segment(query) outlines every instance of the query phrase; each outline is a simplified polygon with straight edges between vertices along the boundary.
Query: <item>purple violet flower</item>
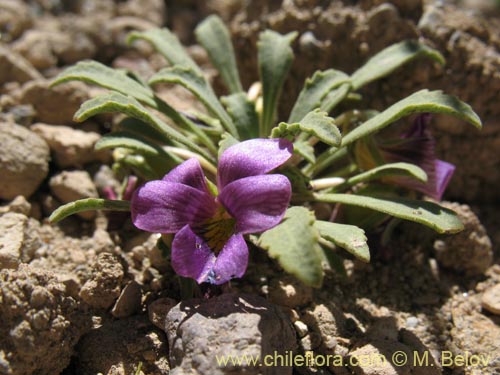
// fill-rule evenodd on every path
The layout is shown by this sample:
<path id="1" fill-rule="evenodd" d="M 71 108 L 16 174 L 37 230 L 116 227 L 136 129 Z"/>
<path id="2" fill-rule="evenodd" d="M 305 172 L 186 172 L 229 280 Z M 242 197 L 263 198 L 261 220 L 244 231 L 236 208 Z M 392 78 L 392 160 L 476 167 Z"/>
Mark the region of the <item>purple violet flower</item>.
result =
<path id="1" fill-rule="evenodd" d="M 428 177 L 428 182 L 424 183 L 411 178 L 401 177 L 391 178 L 397 183 L 408 188 L 419 191 L 438 201 L 441 200 L 443 194 L 452 177 L 455 170 L 455 166 L 447 162 L 437 159 L 435 151 L 435 140 L 428 128 L 429 123 L 431 119 L 431 115 L 427 113 L 417 116 L 411 128 L 405 133 L 401 134 L 400 139 L 392 144 L 387 144 L 381 145 L 382 157 L 388 162 L 404 162 L 416 164 L 426 172 Z"/>
<path id="2" fill-rule="evenodd" d="M 173 268 L 179 275 L 195 279 L 198 283 L 207 282 L 214 284 L 222 284 L 232 279 L 244 276 L 248 262 L 248 248 L 243 235 L 262 232 L 274 227 L 281 222 L 291 198 L 291 184 L 285 176 L 277 174 L 266 174 L 284 163 L 292 156 L 293 146 L 289 141 L 282 139 L 254 139 L 239 143 L 225 150 L 219 160 L 217 180 L 218 196 L 214 196 L 209 190 L 206 179 L 198 160 L 194 158 L 186 161 L 171 171 L 161 180 L 151 181 L 136 190 L 131 201 L 132 220 L 136 227 L 150 232 L 165 233 L 175 233 L 172 245 L 171 259 Z"/>

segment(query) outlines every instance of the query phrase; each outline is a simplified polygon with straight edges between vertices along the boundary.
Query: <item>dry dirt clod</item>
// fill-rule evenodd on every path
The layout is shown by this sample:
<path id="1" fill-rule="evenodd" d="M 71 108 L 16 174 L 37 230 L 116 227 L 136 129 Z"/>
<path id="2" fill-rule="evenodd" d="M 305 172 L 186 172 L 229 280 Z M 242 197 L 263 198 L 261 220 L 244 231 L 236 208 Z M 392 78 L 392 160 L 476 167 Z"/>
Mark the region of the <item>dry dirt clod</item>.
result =
<path id="1" fill-rule="evenodd" d="M 48 125 L 41 123 L 37 123 L 31 126 L 32 131 L 38 134 L 46 141 L 54 155 L 55 162 L 62 168 L 71 167 L 81 167 L 88 162 L 97 161 L 105 162 L 109 157 L 109 152 L 105 151 L 94 151 L 94 144 L 100 139 L 100 134 L 93 132 L 87 132 L 65 126 Z"/>
<path id="2" fill-rule="evenodd" d="M 493 259 L 493 254 L 491 241 L 485 229 L 469 206 L 456 203 L 443 202 L 442 205 L 455 211 L 463 223 L 465 227 L 464 231 L 454 235 L 441 239 L 435 241 L 434 246 L 437 261 L 443 266 L 457 271 L 464 272 L 469 276 L 482 274 L 491 266 Z"/>
<path id="3" fill-rule="evenodd" d="M 306 305 L 311 302 L 313 293 L 312 288 L 307 286 L 290 276 L 284 276 L 278 279 L 273 279 L 269 288 L 269 300 L 273 303 L 277 304 L 281 306 L 286 306 L 292 308 Z"/>
<path id="4" fill-rule="evenodd" d="M 148 313 L 149 319 L 154 325 L 163 330 L 165 326 L 166 317 L 168 313 L 178 302 L 171 298 L 161 298 L 152 302 L 148 307 Z"/>
<path id="5" fill-rule="evenodd" d="M 49 273 L 31 268 L 29 265 L 21 264 L 17 270 L 0 270 L 0 319 L 1 323 L 0 328 L 0 371 L 4 374 L 28 375 L 33 374 L 48 375 L 59 374 L 69 363 L 74 347 L 82 334 L 88 329 L 86 316 L 79 312 L 77 304 L 72 298 L 66 296 L 64 292 L 65 288 Z"/>
<path id="6" fill-rule="evenodd" d="M 72 202 L 79 199 L 88 198 L 97 198 L 98 194 L 90 176 L 87 171 L 64 171 L 50 178 L 49 184 L 52 192 L 61 202 L 66 203 Z M 95 216 L 95 211 L 87 211 L 77 214 L 83 218 L 89 220 L 93 219 Z"/>
<path id="7" fill-rule="evenodd" d="M 182 302 L 170 310 L 167 316 L 165 327 L 169 343 L 170 357 L 172 370 L 171 375 L 192 373 L 192 369 L 196 368 L 199 374 L 209 374 L 214 375 L 239 373 L 252 374 L 272 374 L 279 375 L 292 373 L 292 367 L 262 367 L 245 364 L 233 366 L 221 366 L 217 364 L 216 356 L 239 354 L 243 352 L 248 356 L 258 356 L 262 358 L 268 354 L 272 355 L 276 353 L 285 354 L 286 350 L 293 351 L 296 347 L 296 337 L 295 332 L 289 321 L 279 308 L 259 297 L 252 295 L 225 294 L 208 300 L 190 300 Z"/>
<path id="8" fill-rule="evenodd" d="M 124 276 L 124 271 L 123 267 L 116 256 L 108 253 L 100 253 L 97 258 L 94 265 L 93 276 L 81 287 L 80 296 L 84 302 L 93 307 L 101 309 L 107 309 L 111 307 L 115 301 L 120 295 L 122 283 Z"/>
<path id="9" fill-rule="evenodd" d="M 11 200 L 17 196 L 22 195 L 28 198 L 39 186 L 48 173 L 48 164 L 50 155 L 48 147 L 46 143 L 40 136 L 21 126 L 13 123 L 0 122 L 0 177 L 0 199 Z"/>
<path id="10" fill-rule="evenodd" d="M 90 332 L 82 338 L 77 347 L 77 355 L 75 359 L 75 375 L 99 374 L 112 375 L 126 375 L 135 374 L 138 364 L 142 362 L 142 373 L 149 375 L 169 375 L 169 366 L 167 358 L 167 348 L 165 335 L 151 324 L 144 315 L 108 322 Z"/>

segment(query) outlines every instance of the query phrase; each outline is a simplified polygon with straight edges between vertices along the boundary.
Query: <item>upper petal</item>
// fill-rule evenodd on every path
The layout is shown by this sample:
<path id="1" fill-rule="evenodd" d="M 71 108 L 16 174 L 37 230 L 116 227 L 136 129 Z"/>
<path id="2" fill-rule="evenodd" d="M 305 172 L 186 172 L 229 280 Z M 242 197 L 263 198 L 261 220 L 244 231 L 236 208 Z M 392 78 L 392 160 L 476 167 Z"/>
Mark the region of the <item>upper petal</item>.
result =
<path id="1" fill-rule="evenodd" d="M 208 275 L 207 281 L 213 284 L 221 285 L 233 278 L 241 278 L 244 274 L 247 268 L 248 262 L 248 248 L 243 236 L 238 234 L 230 237 L 229 239 L 217 257 L 212 270 Z"/>
<path id="2" fill-rule="evenodd" d="M 194 233 L 187 224 L 176 234 L 172 243 L 172 251 L 171 256 L 172 266 L 175 272 L 181 276 L 195 279 L 199 283 L 207 281 L 209 273 L 211 273 L 216 260 L 215 254 L 210 249 L 203 239 Z"/>
<path id="3" fill-rule="evenodd" d="M 253 139 L 247 141 L 241 142 L 226 149 L 219 160 L 218 173 L 218 185 L 220 190 L 226 185 L 231 182 L 244 177 L 259 175 L 267 173 L 285 163 L 293 155 L 293 147 L 292 143 L 285 139 Z"/>
<path id="4" fill-rule="evenodd" d="M 246 177 L 232 182 L 223 189 L 218 198 L 221 203 L 232 217 L 236 219 L 236 225 L 235 232 L 244 234 L 262 232 L 279 224 L 282 219 L 289 204 L 291 196 L 291 185 L 289 181 L 285 176 L 276 174 L 265 175 Z"/>
<path id="5" fill-rule="evenodd" d="M 178 183 L 173 183 L 162 181 L 150 181 L 135 191 L 131 201 L 131 214 L 134 225 L 139 228 L 150 232 L 167 233 L 174 233 L 178 231 L 187 224 L 195 224 L 203 221 L 213 216 L 217 206 L 213 197 L 208 193 L 189 186 Z"/>
<path id="6" fill-rule="evenodd" d="M 182 163 L 178 166 L 170 171 L 168 174 L 164 176 L 162 180 L 167 182 L 174 183 L 179 183 L 185 185 L 190 186 L 199 190 L 206 192 L 208 191 L 207 185 L 203 171 L 198 159 L 195 158 L 191 158 Z"/>

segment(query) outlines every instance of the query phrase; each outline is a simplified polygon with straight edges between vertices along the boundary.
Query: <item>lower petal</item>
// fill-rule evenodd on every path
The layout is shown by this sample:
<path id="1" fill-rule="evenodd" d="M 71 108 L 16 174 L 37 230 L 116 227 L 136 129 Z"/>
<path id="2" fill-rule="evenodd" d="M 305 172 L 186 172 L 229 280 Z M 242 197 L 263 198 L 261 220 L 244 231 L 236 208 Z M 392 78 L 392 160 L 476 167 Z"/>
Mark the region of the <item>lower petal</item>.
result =
<path id="1" fill-rule="evenodd" d="M 172 251 L 171 256 L 172 266 L 175 272 L 181 276 L 195 279 L 199 283 L 205 282 L 211 272 L 216 261 L 215 255 L 210 249 L 203 239 L 195 234 L 187 224 L 175 236 L 172 245 Z"/>
<path id="2" fill-rule="evenodd" d="M 246 271 L 248 263 L 248 247 L 242 235 L 238 234 L 231 236 L 217 257 L 212 272 L 209 273 L 208 282 L 219 285 L 225 283 L 233 278 L 241 278 Z"/>

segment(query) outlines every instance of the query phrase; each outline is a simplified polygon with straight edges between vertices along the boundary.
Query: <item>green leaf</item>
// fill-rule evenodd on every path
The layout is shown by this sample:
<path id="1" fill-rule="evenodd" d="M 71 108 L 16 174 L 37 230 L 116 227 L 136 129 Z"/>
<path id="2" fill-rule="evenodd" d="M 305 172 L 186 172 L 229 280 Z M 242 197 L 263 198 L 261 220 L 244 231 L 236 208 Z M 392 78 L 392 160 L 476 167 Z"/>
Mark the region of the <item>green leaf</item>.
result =
<path id="1" fill-rule="evenodd" d="M 223 135 L 222 133 L 221 139 L 219 143 L 219 147 L 218 158 L 220 159 L 221 156 L 224 151 L 228 148 L 240 142 L 228 133 L 224 133 Z"/>
<path id="2" fill-rule="evenodd" d="M 188 67 L 175 66 L 162 69 L 150 79 L 149 84 L 152 85 L 159 83 L 174 83 L 179 84 L 193 93 L 205 106 L 213 115 L 220 119 L 221 122 L 225 129 L 235 137 L 238 135 L 235 127 L 230 117 L 221 105 L 214 92 L 204 77 L 199 73 Z"/>
<path id="3" fill-rule="evenodd" d="M 243 92 L 238 73 L 234 51 L 229 32 L 221 18 L 216 15 L 211 15 L 195 28 L 195 33 L 197 41 L 204 47 L 208 54 L 212 63 L 220 73 L 223 80 L 229 89 L 231 93 Z"/>
<path id="4" fill-rule="evenodd" d="M 181 133 L 171 127 L 143 107 L 138 101 L 131 97 L 126 96 L 116 92 L 111 92 L 106 94 L 100 95 L 83 103 L 75 115 L 75 121 L 83 121 L 90 117 L 100 113 L 115 112 L 122 113 L 149 124 L 166 136 L 183 144 L 187 147 L 211 160 L 214 160 L 206 151 L 202 149 Z"/>
<path id="5" fill-rule="evenodd" d="M 365 85 L 373 81 L 386 76 L 401 66 L 419 57 L 427 57 L 441 64 L 445 63 L 444 57 L 436 50 L 415 41 L 408 40 L 393 45 L 381 51 L 368 60 L 363 66 L 353 73 L 351 77 L 352 81 L 353 90 L 356 90 Z"/>
<path id="6" fill-rule="evenodd" d="M 175 162 L 178 158 L 174 159 L 161 147 L 150 142 L 143 137 L 126 131 L 119 131 L 107 134 L 106 134 L 98 140 L 94 146 L 96 150 L 117 148 L 121 147 L 130 149 L 144 155 L 156 157 L 161 157 L 166 159 L 170 159 Z"/>
<path id="7" fill-rule="evenodd" d="M 154 99 L 154 94 L 150 88 L 141 84 L 127 75 L 124 71 L 113 69 L 95 61 L 83 61 L 66 69 L 61 73 L 51 82 L 51 87 L 68 81 L 72 81 L 76 80 L 81 81 L 119 92 L 125 95 L 129 95 L 138 100 L 151 106 L 155 106 Z"/>
<path id="8" fill-rule="evenodd" d="M 413 164 L 401 162 L 396 163 L 385 164 L 380 166 L 369 170 L 352 177 L 347 180 L 346 184 L 350 186 L 357 184 L 361 182 L 365 182 L 381 178 L 387 176 L 398 176 L 411 177 L 423 182 L 427 182 L 427 175 L 423 169 Z"/>
<path id="9" fill-rule="evenodd" d="M 370 262 L 370 254 L 364 230 L 356 226 L 329 222 L 325 221 L 316 221 L 315 226 L 319 231 L 322 238 L 332 242 L 336 245 L 346 250 L 357 258 L 365 262 Z"/>
<path id="10" fill-rule="evenodd" d="M 367 208 L 387 214 L 392 216 L 426 225 L 439 233 L 455 233 L 460 231 L 464 228 L 462 223 L 454 211 L 442 207 L 437 204 L 431 202 L 397 198 L 384 199 L 358 195 L 348 194 L 313 194 L 314 198 L 319 201 L 330 203 L 338 203 Z"/>
<path id="11" fill-rule="evenodd" d="M 333 90 L 342 84 L 349 82 L 350 78 L 345 73 L 332 69 L 324 71 L 316 71 L 312 77 L 307 79 L 303 88 L 291 112 L 288 123 L 300 122 L 307 114 L 315 109 L 320 108 L 323 98 Z"/>
<path id="12" fill-rule="evenodd" d="M 295 32 L 284 35 L 278 33 L 270 30 L 267 30 L 259 34 L 258 51 L 258 62 L 260 78 L 263 90 L 263 109 L 260 130 L 260 136 L 264 137 L 268 136 L 273 125 L 275 113 L 276 113 L 277 105 L 285 78 L 290 68 L 294 56 L 293 51 L 290 45 L 298 34 Z"/>
<path id="13" fill-rule="evenodd" d="M 333 118 L 329 117 L 327 113 L 317 109 L 307 114 L 299 123 L 289 124 L 281 123 L 272 130 L 271 137 L 276 138 L 291 136 L 295 136 L 301 131 L 316 137 L 324 143 L 334 146 L 339 146 L 341 142 L 341 134 L 335 123 Z"/>
<path id="14" fill-rule="evenodd" d="M 337 88 L 331 91 L 327 96 L 323 98 L 320 109 L 329 113 L 342 101 L 350 94 L 352 88 L 350 84 L 344 83 Z"/>
<path id="15" fill-rule="evenodd" d="M 299 140 L 294 142 L 294 152 L 300 155 L 306 160 L 311 163 L 314 163 L 316 159 L 314 149 L 314 147 L 310 145 L 307 141 L 303 141 Z"/>
<path id="16" fill-rule="evenodd" d="M 174 34 L 169 30 L 165 28 L 161 29 L 153 29 L 142 32 L 132 32 L 127 37 L 127 42 L 129 45 L 139 39 L 147 40 L 160 54 L 164 56 L 171 65 L 179 65 L 188 68 L 192 68 L 192 70 L 200 74 L 202 74 L 201 70 L 197 64 L 193 61 L 184 48 L 175 34 Z"/>
<path id="17" fill-rule="evenodd" d="M 94 61 L 88 62 L 81 62 L 67 69 L 55 78 L 51 85 L 54 86 L 67 81 L 78 80 L 100 86 L 108 89 L 113 90 L 126 96 L 130 96 L 142 103 L 159 110 L 168 116 L 177 124 L 195 133 L 200 139 L 210 150 L 215 152 L 215 148 L 206 135 L 191 122 L 162 100 L 155 96 L 150 87 L 141 85 L 139 82 L 131 78 L 123 71 L 113 69 Z"/>
<path id="18" fill-rule="evenodd" d="M 371 118 L 344 136 L 342 140 L 342 146 L 346 146 L 357 140 L 375 132 L 403 117 L 415 113 L 427 112 L 434 113 L 440 113 L 452 115 L 470 123 L 480 129 L 482 126 L 480 119 L 470 106 L 453 96 L 447 95 L 439 91 L 435 91 L 421 90 L 398 102 L 387 109 Z"/>
<path id="19" fill-rule="evenodd" d="M 258 138 L 258 133 L 259 119 L 255 107 L 255 103 L 249 100 L 245 93 L 237 93 L 232 95 L 223 97 L 221 100 L 222 104 L 225 106 L 235 125 L 241 140 L 256 138 Z"/>
<path id="20" fill-rule="evenodd" d="M 88 198 L 75 201 L 64 205 L 58 208 L 53 212 L 49 218 L 50 223 L 56 223 L 71 215 L 75 214 L 79 212 L 93 210 L 102 210 L 125 211 L 130 211 L 130 202 L 122 200 L 111 200 L 95 198 Z"/>
<path id="21" fill-rule="evenodd" d="M 260 237 L 258 241 L 259 246 L 268 251 L 270 256 L 278 261 L 285 271 L 289 272 L 307 285 L 315 287 L 320 287 L 323 279 L 323 272 L 321 262 L 322 258 L 321 249 L 318 244 L 319 234 L 317 230 L 314 226 L 315 218 L 312 212 L 303 207 L 292 207 L 287 210 L 283 222 L 277 226 L 263 233 Z"/>
<path id="22" fill-rule="evenodd" d="M 137 119 L 130 117 L 126 117 L 118 124 L 117 129 L 119 131 L 123 131 L 144 137 L 148 139 L 157 143 L 169 145 L 173 143 L 171 138 L 170 138 L 147 123 Z"/>

